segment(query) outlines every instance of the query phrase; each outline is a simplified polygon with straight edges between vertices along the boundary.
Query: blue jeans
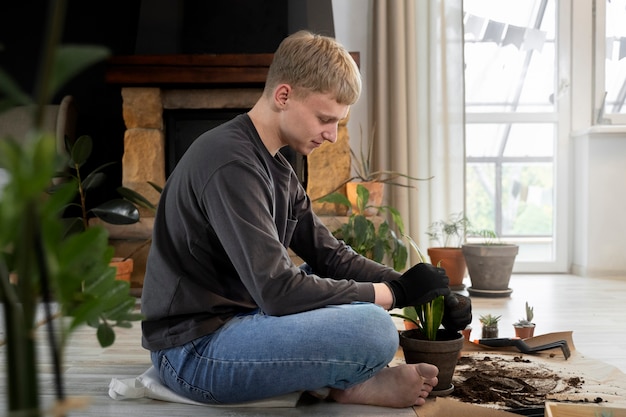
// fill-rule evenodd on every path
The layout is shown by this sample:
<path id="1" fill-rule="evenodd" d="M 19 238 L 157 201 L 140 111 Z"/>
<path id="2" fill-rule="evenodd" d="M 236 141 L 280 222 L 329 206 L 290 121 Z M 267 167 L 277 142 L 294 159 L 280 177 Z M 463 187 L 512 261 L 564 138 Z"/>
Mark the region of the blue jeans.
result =
<path id="1" fill-rule="evenodd" d="M 226 404 L 253 401 L 299 391 L 313 391 L 327 387 L 345 389 L 367 380 L 392 360 L 398 348 L 398 332 L 389 314 L 381 307 L 368 303 L 355 303 L 346 305 L 331 306 L 301 313 L 279 317 L 266 315 L 261 312 L 236 316 L 215 332 L 181 346 L 153 352 L 151 357 L 163 383 L 178 394 L 196 401 L 212 404 Z"/>

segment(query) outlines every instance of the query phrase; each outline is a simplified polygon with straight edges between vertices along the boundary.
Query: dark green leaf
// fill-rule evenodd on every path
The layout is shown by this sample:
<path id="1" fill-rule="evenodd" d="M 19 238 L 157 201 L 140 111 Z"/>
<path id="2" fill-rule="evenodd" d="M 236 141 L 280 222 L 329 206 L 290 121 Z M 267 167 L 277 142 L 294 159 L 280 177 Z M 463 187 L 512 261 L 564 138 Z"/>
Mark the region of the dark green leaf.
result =
<path id="1" fill-rule="evenodd" d="M 135 191 L 126 187 L 118 187 L 117 191 L 120 195 L 134 204 L 138 205 L 145 208 L 155 211 L 157 207 L 153 204 L 142 195 Z"/>
<path id="2" fill-rule="evenodd" d="M 91 210 L 97 217 L 110 224 L 121 225 L 132 224 L 138 222 L 140 217 L 138 209 L 131 202 L 121 199 L 115 199 L 106 202 Z"/>
<path id="3" fill-rule="evenodd" d="M 81 135 L 76 141 L 72 147 L 70 152 L 71 158 L 70 162 L 72 167 L 76 165 L 79 167 L 83 165 L 88 159 L 92 152 L 93 144 L 91 137 L 87 135 Z"/>
<path id="4" fill-rule="evenodd" d="M 107 323 L 103 323 L 98 326 L 97 333 L 97 337 L 101 347 L 107 347 L 113 344 L 115 340 L 115 332 Z"/>
<path id="5" fill-rule="evenodd" d="M 317 201 L 321 202 L 325 202 L 344 205 L 345 206 L 352 209 L 352 205 L 348 199 L 344 194 L 338 193 L 333 193 L 328 195 L 317 200 Z"/>

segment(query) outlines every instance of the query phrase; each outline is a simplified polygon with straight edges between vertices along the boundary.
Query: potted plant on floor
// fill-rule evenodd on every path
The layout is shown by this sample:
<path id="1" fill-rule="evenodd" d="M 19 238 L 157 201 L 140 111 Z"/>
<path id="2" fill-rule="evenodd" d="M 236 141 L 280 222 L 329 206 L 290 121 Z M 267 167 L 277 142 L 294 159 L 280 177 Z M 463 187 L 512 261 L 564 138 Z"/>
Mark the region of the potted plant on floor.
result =
<path id="1" fill-rule="evenodd" d="M 465 240 L 465 234 L 471 224 L 462 212 L 451 215 L 448 219 L 436 221 L 430 224 L 427 233 L 431 241 L 436 242 L 434 246 L 428 247 L 427 252 L 433 265 L 437 265 L 444 269 L 450 280 L 450 286 L 451 290 L 464 290 L 463 280 L 466 274 L 467 269 L 465 259 L 461 247 Z"/>
<path id="2" fill-rule="evenodd" d="M 66 228 L 66 234 L 70 234 L 88 229 L 91 223 L 91 218 L 96 217 L 106 223 L 116 225 L 127 225 L 136 223 L 141 219 L 137 205 L 155 211 L 156 207 L 143 196 L 125 187 L 119 187 L 118 192 L 121 197 L 108 200 L 94 207 L 89 208 L 87 196 L 102 186 L 106 179 L 104 169 L 115 162 L 106 163 L 94 169 L 87 175 L 83 175 L 82 170 L 92 154 L 93 146 L 93 139 L 87 135 L 82 135 L 72 144 L 66 137 L 65 145 L 67 153 L 70 157 L 68 163 L 69 170 L 58 174 L 57 178 L 63 180 L 57 184 L 71 183 L 76 186 L 77 202 L 70 202 L 65 209 L 66 213 L 75 210 L 77 215 L 68 215 L 63 218 Z M 117 278 L 130 282 L 133 266 L 133 260 L 131 256 L 123 257 L 114 257 L 111 262 L 118 272 Z M 56 191 L 58 185 L 50 189 L 52 193 Z M 158 190 L 156 184 L 151 185 Z"/>
<path id="3" fill-rule="evenodd" d="M 508 297 L 512 292 L 509 284 L 515 260 L 519 250 L 519 245 L 513 244 L 501 243 L 494 231 L 488 230 L 482 230 L 476 233 L 483 241 L 479 243 L 463 243 L 462 248 L 463 254 L 467 265 L 468 273 L 472 285 L 467 289 L 471 296 L 497 297 Z"/>
<path id="4" fill-rule="evenodd" d="M 439 369 L 438 380 L 438 385 L 433 387 L 432 396 L 444 396 L 450 394 L 454 389 L 452 379 L 457 362 L 464 344 L 465 337 L 459 332 L 448 331 L 444 328 L 440 328 L 444 312 L 444 297 L 440 296 L 428 303 L 415 307 L 418 317 L 417 321 L 403 314 L 390 313 L 391 315 L 407 321 L 412 321 L 416 328 L 400 331 L 400 345 L 403 351 L 406 363 L 432 363 Z M 459 302 L 470 302 L 465 298 L 460 298 Z"/>
<path id="5" fill-rule="evenodd" d="M 433 387 L 432 396 L 444 396 L 449 394 L 455 389 L 452 380 L 457 362 L 464 344 L 465 339 L 462 333 L 451 331 L 441 327 L 444 318 L 445 300 L 442 295 L 427 303 L 413 307 L 417 315 L 417 320 L 410 316 L 403 314 L 391 313 L 392 316 L 399 317 L 406 321 L 412 321 L 417 328 L 400 331 L 400 345 L 403 351 L 406 363 L 430 363 L 435 365 L 439 370 L 437 386 Z M 457 297 L 459 303 L 471 303 L 470 298 L 452 293 L 451 297 Z M 412 242 L 422 260 L 426 260 Z"/>
<path id="6" fill-rule="evenodd" d="M 525 304 L 526 317 L 517 321 L 513 325 L 515 332 L 515 336 L 523 339 L 535 336 L 534 335 L 535 323 L 532 322 L 534 315 L 534 308 L 528 304 L 527 300 Z"/>
<path id="7" fill-rule="evenodd" d="M 489 338 L 497 338 L 499 334 L 498 324 L 501 318 L 500 314 L 499 316 L 489 314 L 479 316 L 479 320 L 482 326 L 482 339 Z"/>
<path id="8" fill-rule="evenodd" d="M 346 196 L 354 213 L 361 213 L 362 207 L 365 211 L 363 213 L 367 216 L 375 216 L 378 212 L 377 207 L 382 206 L 385 184 L 409 188 L 415 188 L 411 185 L 397 180 L 403 177 L 409 181 L 421 181 L 431 179 L 431 178 L 424 179 L 416 178 L 400 172 L 387 170 L 375 170 L 373 167 L 374 128 L 372 128 L 370 138 L 368 143 L 364 143 L 364 136 L 362 127 L 360 127 L 361 140 L 359 154 L 351 148 L 351 165 L 354 175 L 344 181 L 335 189 L 330 194 L 334 193 L 345 185 L 346 187 Z M 359 186 L 364 187 L 368 190 L 370 205 L 363 207 L 358 201 L 359 196 L 358 191 Z M 325 202 L 325 196 L 315 201 Z"/>
<path id="9" fill-rule="evenodd" d="M 405 268 L 408 257 L 408 249 L 403 241 L 404 233 L 404 224 L 398 210 L 389 206 L 371 206 L 370 201 L 370 194 L 367 188 L 360 184 L 357 188 L 357 203 L 360 210 L 353 210 L 347 221 L 333 231 L 334 236 L 342 240 L 358 253 L 382 264 L 387 258 L 394 269 L 399 271 Z M 344 205 L 351 209 L 355 208 L 345 195 L 337 192 L 320 199 L 320 201 Z M 371 217 L 364 215 L 366 208 L 372 208 L 378 213 L 384 213 L 389 214 L 392 224 L 383 218 L 380 224 L 375 224 Z M 397 232 L 391 227 L 395 226 Z"/>

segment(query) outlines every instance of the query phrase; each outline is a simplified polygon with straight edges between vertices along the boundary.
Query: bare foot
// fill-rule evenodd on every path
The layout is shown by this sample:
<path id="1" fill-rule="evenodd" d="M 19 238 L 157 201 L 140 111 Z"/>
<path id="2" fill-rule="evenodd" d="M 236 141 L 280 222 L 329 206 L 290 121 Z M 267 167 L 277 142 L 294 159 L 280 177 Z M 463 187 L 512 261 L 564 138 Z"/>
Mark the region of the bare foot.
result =
<path id="1" fill-rule="evenodd" d="M 360 384 L 344 390 L 331 389 L 330 397 L 339 403 L 352 404 L 362 404 L 401 408 L 417 405 L 423 405 L 426 398 L 438 382 L 437 376 L 438 370 L 436 366 L 422 363 L 420 364 L 402 364 L 397 366 L 384 368 L 371 378 Z"/>

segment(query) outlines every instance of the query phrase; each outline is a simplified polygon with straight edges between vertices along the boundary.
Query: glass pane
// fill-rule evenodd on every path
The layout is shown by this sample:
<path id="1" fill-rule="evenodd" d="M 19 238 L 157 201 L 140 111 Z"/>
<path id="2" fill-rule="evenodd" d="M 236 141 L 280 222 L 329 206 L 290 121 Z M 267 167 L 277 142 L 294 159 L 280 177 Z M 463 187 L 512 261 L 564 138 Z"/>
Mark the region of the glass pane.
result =
<path id="1" fill-rule="evenodd" d="M 553 205 L 553 176 L 552 163 L 504 163 L 503 167 L 502 184 L 502 236 L 551 236 L 553 229 L 552 221 L 553 217 L 552 209 Z"/>
<path id="2" fill-rule="evenodd" d="M 468 163 L 466 174 L 466 214 L 472 225 L 473 229 L 478 230 L 487 229 L 496 231 L 495 220 L 495 213 L 496 209 L 495 202 L 495 197 L 496 193 L 495 186 L 495 164 L 491 163 Z"/>
<path id="3" fill-rule="evenodd" d="M 504 126 L 499 124 L 466 124 L 466 157 L 494 157 L 499 155 L 502 144 L 503 132 Z"/>
<path id="4" fill-rule="evenodd" d="M 605 83 L 606 91 L 605 114 L 618 113 L 626 114 L 626 106 L 624 105 L 626 94 L 626 0 L 606 0 L 606 40 Z"/>
<path id="5" fill-rule="evenodd" d="M 552 157 L 554 153 L 555 126 L 551 124 L 527 123 L 505 123 L 499 124 L 492 123 L 488 124 L 466 124 L 466 157 L 494 157 L 502 155 L 508 157 Z"/>
<path id="6" fill-rule="evenodd" d="M 553 233 L 554 181 L 552 163 L 502 163 L 500 176 L 497 163 L 468 163 L 466 177 L 466 212 L 475 230 L 487 229 L 495 231 L 501 238 L 514 237 L 549 237 Z M 497 214 L 500 207 L 502 213 Z"/>
<path id="7" fill-rule="evenodd" d="M 554 154 L 554 138 L 556 133 L 554 124 L 522 123 L 511 124 L 506 147 L 504 153 L 504 157 L 552 157 Z"/>
<path id="8" fill-rule="evenodd" d="M 465 21 L 466 106 L 467 112 L 513 112 L 518 111 L 529 112 L 554 111 L 555 77 L 555 2 L 551 0 L 464 0 Z"/>

